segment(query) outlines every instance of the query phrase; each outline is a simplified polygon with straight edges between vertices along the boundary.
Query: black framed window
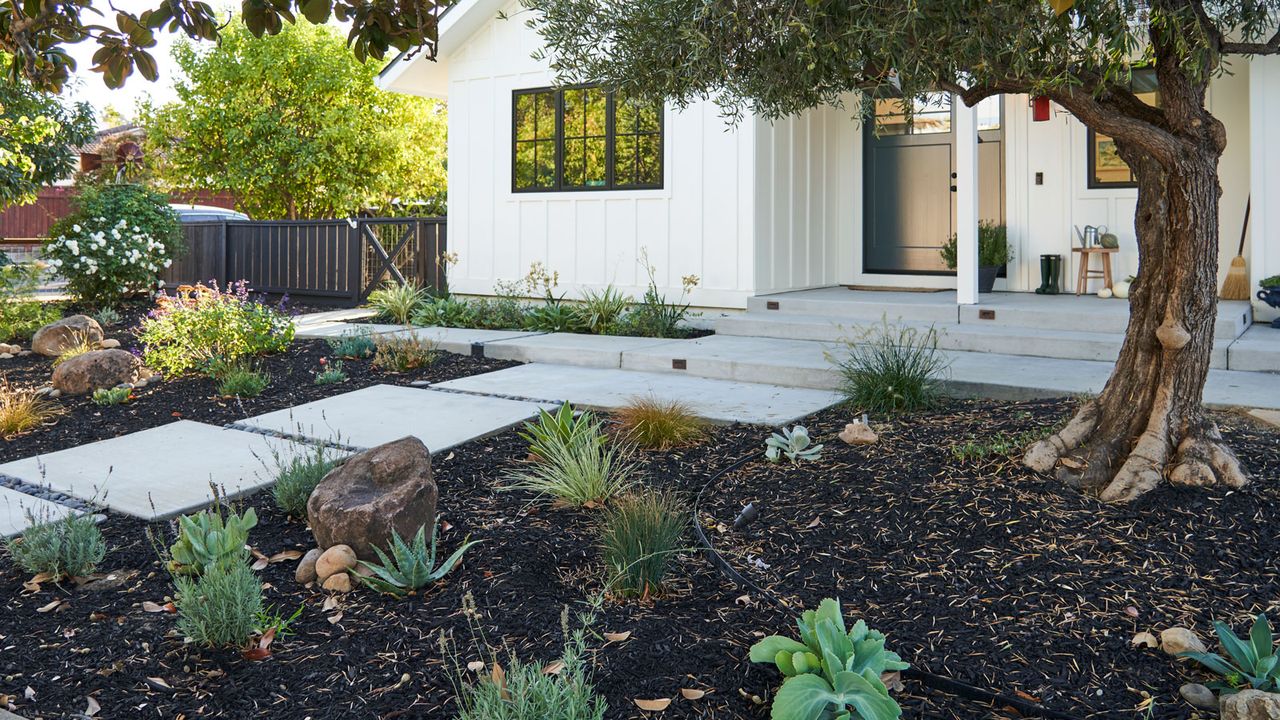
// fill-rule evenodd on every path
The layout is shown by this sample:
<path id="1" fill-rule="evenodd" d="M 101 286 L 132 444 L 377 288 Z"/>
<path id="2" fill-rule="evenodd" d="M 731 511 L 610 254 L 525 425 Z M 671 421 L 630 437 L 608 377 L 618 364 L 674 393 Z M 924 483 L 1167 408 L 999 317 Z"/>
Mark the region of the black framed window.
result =
<path id="1" fill-rule="evenodd" d="M 1090 129 L 1087 132 L 1087 188 L 1092 189 L 1137 188 L 1136 179 L 1131 169 L 1119 155 L 1114 139 Z M 1152 89 L 1134 92 L 1138 99 L 1154 107 L 1160 107 L 1160 99 L 1158 90 L 1154 89 L 1154 75 L 1149 80 Z"/>
<path id="2" fill-rule="evenodd" d="M 518 90 L 513 93 L 513 164 L 512 187 L 514 192 L 570 191 L 661 188 L 663 181 L 663 115 L 661 106 L 646 105 L 625 100 L 599 86 L 586 85 L 573 87 Z"/>

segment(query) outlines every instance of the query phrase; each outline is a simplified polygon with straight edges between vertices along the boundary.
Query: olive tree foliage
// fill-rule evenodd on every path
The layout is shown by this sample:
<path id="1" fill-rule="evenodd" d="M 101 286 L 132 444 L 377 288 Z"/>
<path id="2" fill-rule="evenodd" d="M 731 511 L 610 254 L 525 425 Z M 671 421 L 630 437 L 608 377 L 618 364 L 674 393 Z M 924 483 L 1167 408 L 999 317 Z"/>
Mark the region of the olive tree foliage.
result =
<path id="1" fill-rule="evenodd" d="M 141 122 L 147 131 L 146 167 L 157 186 L 173 191 L 224 190 L 235 194 L 239 208 L 258 219 L 345 217 L 374 206 L 442 199 L 446 182 L 444 164 L 446 120 L 442 105 L 435 101 L 383 91 L 375 83 L 381 63 L 360 62 L 348 51 L 338 30 L 328 25 L 290 25 L 275 37 L 255 38 L 246 27 L 229 27 L 218 45 L 180 41 L 172 51 L 180 74 L 175 84 L 178 101 L 161 107 L 142 107 Z"/>
<path id="2" fill-rule="evenodd" d="M 76 168 L 77 156 L 74 147 L 90 141 L 94 132 L 94 120 L 91 108 L 85 103 L 65 104 L 56 96 L 39 91 L 27 81 L 0 82 L 0 209 L 11 204 L 32 203 L 39 188 L 71 175 Z"/>
<path id="3" fill-rule="evenodd" d="M 103 2 L 109 9 L 94 8 L 94 0 L 0 0 L 0 51 L 10 54 L 8 68 L 11 79 L 23 77 L 42 89 L 59 90 L 77 67 L 63 46 L 88 41 L 99 46 L 93 57 L 93 71 L 101 73 L 108 87 L 120 87 L 135 70 L 147 80 L 157 79 L 157 59 L 151 54 L 157 32 L 181 33 L 192 39 L 217 41 L 227 27 L 211 4 L 197 0 L 155 0 L 155 7 L 136 14 Z M 390 49 L 403 52 L 420 48 L 433 58 L 438 14 L 454 0 L 242 0 L 240 14 L 244 26 L 256 36 L 275 35 L 300 16 L 313 24 L 323 24 L 334 18 L 350 25 L 346 41 L 358 59 L 382 59 Z"/>
<path id="4" fill-rule="evenodd" d="M 748 112 L 771 119 L 852 100 L 851 115 L 864 117 L 874 97 L 916 97 L 938 89 L 953 92 L 971 106 L 989 96 L 1016 92 L 1048 97 L 1092 129 L 1111 137 L 1136 176 L 1139 271 L 1131 293 L 1129 326 L 1116 368 L 1099 398 L 1085 402 L 1063 430 L 1027 449 L 1025 464 L 1114 502 L 1132 499 L 1162 484 L 1242 486 L 1250 478 L 1201 406 L 1216 313 L 1219 185 L 1216 166 L 1227 141 L 1224 125 L 1204 107 L 1209 82 L 1249 56 L 1280 53 L 1280 0 L 626 0 L 528 0 L 529 22 L 546 40 L 548 60 L 564 81 L 599 81 L 632 95 L 684 104 L 710 97 L 736 119 Z M 1161 95 L 1159 108 L 1141 102 L 1131 83 L 1138 70 L 1155 73 Z"/>

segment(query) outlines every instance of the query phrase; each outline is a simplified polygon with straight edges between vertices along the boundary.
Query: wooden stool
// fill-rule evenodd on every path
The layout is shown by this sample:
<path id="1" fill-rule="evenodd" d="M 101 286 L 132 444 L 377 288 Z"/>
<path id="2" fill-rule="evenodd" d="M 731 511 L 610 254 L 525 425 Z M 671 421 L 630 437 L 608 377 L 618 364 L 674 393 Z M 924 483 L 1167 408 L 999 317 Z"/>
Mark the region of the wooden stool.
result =
<path id="1" fill-rule="evenodd" d="M 1111 271 L 1110 255 L 1117 252 L 1119 248 L 1088 247 L 1086 248 L 1073 248 L 1073 252 L 1080 253 L 1076 292 L 1077 296 L 1087 292 L 1087 283 L 1089 279 L 1102 278 L 1107 288 L 1112 287 L 1113 283 Z M 1099 255 L 1102 261 L 1102 270 L 1090 270 L 1090 260 L 1093 255 Z"/>

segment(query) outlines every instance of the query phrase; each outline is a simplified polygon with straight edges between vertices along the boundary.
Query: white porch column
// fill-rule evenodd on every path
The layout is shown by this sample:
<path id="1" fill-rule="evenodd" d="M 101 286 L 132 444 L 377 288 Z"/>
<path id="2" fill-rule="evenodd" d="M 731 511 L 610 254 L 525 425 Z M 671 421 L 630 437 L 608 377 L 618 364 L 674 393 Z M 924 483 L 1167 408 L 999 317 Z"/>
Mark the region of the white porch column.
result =
<path id="1" fill-rule="evenodd" d="M 1277 133 L 1276 118 L 1280 116 L 1280 56 L 1251 57 L 1249 64 L 1250 135 L 1249 139 L 1251 210 L 1247 256 L 1251 280 L 1250 295 L 1257 321 L 1267 321 L 1277 317 L 1277 312 L 1256 299 L 1258 284 L 1263 278 L 1280 273 L 1280 137 Z"/>
<path id="2" fill-rule="evenodd" d="M 979 174 L 977 120 L 976 109 L 966 106 L 959 96 L 953 96 L 955 123 L 954 132 L 956 152 L 956 177 L 953 183 L 956 188 L 957 252 L 957 303 L 962 304 L 979 304 L 978 271 Z"/>

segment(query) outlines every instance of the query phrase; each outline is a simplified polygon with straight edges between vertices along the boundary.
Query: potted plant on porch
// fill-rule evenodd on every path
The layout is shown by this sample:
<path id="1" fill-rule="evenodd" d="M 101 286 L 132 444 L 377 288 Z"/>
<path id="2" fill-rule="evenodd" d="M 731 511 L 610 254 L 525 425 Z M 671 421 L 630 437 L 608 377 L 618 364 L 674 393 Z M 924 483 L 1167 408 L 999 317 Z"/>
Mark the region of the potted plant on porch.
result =
<path id="1" fill-rule="evenodd" d="M 980 221 L 978 229 L 979 261 L 979 292 L 988 293 L 992 291 L 997 274 L 1011 259 L 1012 253 L 1008 243 L 1006 226 L 989 221 Z M 953 233 L 940 250 L 943 261 L 950 270 L 957 269 L 957 236 Z"/>
<path id="2" fill-rule="evenodd" d="M 1262 279 L 1259 283 L 1260 289 L 1257 294 L 1257 298 L 1271 307 L 1280 309 L 1280 275 L 1275 275 Z M 1272 327 L 1280 329 L 1280 317 L 1272 322 Z"/>

